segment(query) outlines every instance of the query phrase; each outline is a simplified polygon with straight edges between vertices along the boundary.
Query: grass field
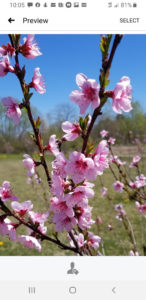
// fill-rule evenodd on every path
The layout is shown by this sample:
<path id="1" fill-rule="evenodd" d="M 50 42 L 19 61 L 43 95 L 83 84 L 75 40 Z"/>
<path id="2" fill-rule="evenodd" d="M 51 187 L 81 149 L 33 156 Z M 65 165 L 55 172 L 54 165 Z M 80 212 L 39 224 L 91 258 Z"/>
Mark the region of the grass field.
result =
<path id="1" fill-rule="evenodd" d="M 143 237 L 141 228 L 143 226 L 139 212 L 135 209 L 135 203 L 131 201 L 127 201 L 127 195 L 121 194 L 114 192 L 112 184 L 113 184 L 113 177 L 109 170 L 107 170 L 102 177 L 103 184 L 108 188 L 112 203 L 105 198 L 101 198 L 101 183 L 99 177 L 96 179 L 95 196 L 89 203 L 94 207 L 93 214 L 94 219 L 100 216 L 102 219 L 102 223 L 100 226 L 100 233 L 97 231 L 97 227 L 93 225 L 93 231 L 100 234 L 102 237 L 105 251 L 105 255 L 127 255 L 132 247 L 122 223 L 115 218 L 116 214 L 113 208 L 113 205 L 122 202 L 134 229 L 136 240 L 140 254 L 143 255 L 141 247 Z M 47 192 L 46 196 L 46 200 L 42 197 L 43 191 L 40 185 L 32 189 L 32 186 L 26 183 L 26 171 L 22 163 L 23 155 L 0 155 L 0 186 L 4 180 L 10 181 L 16 195 L 19 197 L 20 201 L 32 200 L 35 211 L 45 211 L 48 206 L 49 198 L 49 193 L 44 179 L 44 186 Z M 0 241 L 4 242 L 0 244 L 0 256 L 5 255 L 12 256 L 17 255 L 21 256 L 28 255 L 66 255 L 73 255 L 68 251 L 63 251 L 53 244 L 46 242 L 42 242 L 42 252 L 40 253 L 36 250 L 31 250 L 26 248 L 21 244 L 17 242 L 10 242 L 7 237 L 3 238 L 0 237 Z M 50 236 L 53 229 L 52 225 L 48 225 L 48 232 Z M 146 159 L 145 161 L 144 159 L 141 165 L 144 173 Z M 127 162 L 132 160 L 123 152 L 125 157 L 124 158 Z M 113 230 L 109 232 L 108 229 L 108 224 L 112 224 Z M 63 240 L 65 241 L 65 234 L 61 234 Z M 44 176 L 42 170 L 39 170 L 43 178 Z M 22 230 L 21 233 L 25 233 L 27 232 Z"/>

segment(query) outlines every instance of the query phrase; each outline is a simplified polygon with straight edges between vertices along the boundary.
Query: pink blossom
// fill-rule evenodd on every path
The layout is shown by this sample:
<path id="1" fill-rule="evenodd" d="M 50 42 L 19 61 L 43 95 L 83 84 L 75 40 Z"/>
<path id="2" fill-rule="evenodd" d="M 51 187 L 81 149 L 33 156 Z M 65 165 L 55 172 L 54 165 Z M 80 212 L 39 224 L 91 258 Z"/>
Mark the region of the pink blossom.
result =
<path id="1" fill-rule="evenodd" d="M 92 220 L 91 215 L 92 207 L 88 206 L 87 206 L 84 208 L 80 206 L 79 208 L 79 206 L 75 206 L 74 210 L 75 212 L 75 216 L 78 221 L 78 226 L 83 230 L 84 230 L 91 227 L 91 226 L 96 222 Z"/>
<path id="2" fill-rule="evenodd" d="M 32 177 L 35 173 L 36 168 L 35 164 L 33 160 L 29 155 L 26 154 L 24 155 L 25 159 L 23 161 L 24 165 L 28 170 L 27 175 L 28 177 Z"/>
<path id="3" fill-rule="evenodd" d="M 21 108 L 20 110 L 19 105 L 14 98 L 10 97 L 7 97 L 2 99 L 2 103 L 5 107 L 6 109 L 6 113 L 7 117 L 13 119 L 15 125 L 18 125 L 20 120 L 21 114 L 22 114 L 21 112 Z"/>
<path id="4" fill-rule="evenodd" d="M 39 56 L 43 54 L 41 53 L 37 44 L 34 40 L 34 35 L 32 34 L 27 35 L 27 38 L 22 39 L 24 40 L 24 44 L 20 46 L 20 51 L 23 56 L 29 59 L 34 58 L 37 56 Z"/>
<path id="5" fill-rule="evenodd" d="M 64 179 L 57 175 L 56 176 L 54 172 L 52 172 L 52 179 L 51 190 L 52 194 L 60 198 L 61 197 L 63 197 L 64 191 L 68 184 L 66 184 L 68 183 L 64 181 Z"/>
<path id="6" fill-rule="evenodd" d="M 136 189 L 137 188 L 137 184 L 134 182 L 130 181 L 129 184 L 132 189 Z"/>
<path id="7" fill-rule="evenodd" d="M 62 130 L 66 133 L 63 137 L 64 140 L 72 141 L 76 139 L 77 137 L 81 135 L 81 130 L 80 125 L 76 122 L 75 122 L 72 124 L 71 122 L 67 121 L 63 123 L 62 124 Z"/>
<path id="8" fill-rule="evenodd" d="M 116 191 L 122 193 L 123 192 L 124 184 L 119 181 L 116 181 L 113 185 L 113 186 L 115 190 Z"/>
<path id="9" fill-rule="evenodd" d="M 142 174 L 136 177 L 136 179 L 135 184 L 138 189 L 144 187 L 146 184 L 146 177 Z"/>
<path id="10" fill-rule="evenodd" d="M 19 242 L 23 243 L 26 247 L 31 249 L 34 248 L 38 250 L 39 251 L 41 251 L 41 246 L 39 242 L 35 237 L 22 235 L 22 237 L 21 235 L 18 239 Z"/>
<path id="11" fill-rule="evenodd" d="M 9 57 L 7 56 L 3 56 L 5 57 L 0 57 L 1 58 L 3 59 L 0 59 L 0 77 L 2 77 L 6 75 L 7 75 L 8 72 L 14 72 L 14 68 L 10 65 Z"/>
<path id="12" fill-rule="evenodd" d="M 102 219 L 99 217 L 97 217 L 96 221 L 98 225 L 102 224 Z"/>
<path id="13" fill-rule="evenodd" d="M 50 211 L 52 211 L 56 213 L 60 212 L 64 213 L 67 217 L 71 218 L 74 217 L 74 212 L 72 208 L 68 206 L 67 205 L 66 201 L 63 200 L 65 199 L 59 199 L 56 197 L 54 197 L 50 199 Z"/>
<path id="14" fill-rule="evenodd" d="M 30 218 L 31 221 L 35 224 L 41 224 L 45 222 L 48 218 L 49 214 L 49 212 L 44 213 L 42 214 L 37 212 L 29 211 L 28 214 Z"/>
<path id="15" fill-rule="evenodd" d="M 17 238 L 16 233 L 15 227 L 12 223 L 8 218 L 5 218 L 2 222 L 0 218 L 0 234 L 3 236 L 8 235 L 11 241 L 17 240 L 15 239 Z"/>
<path id="16" fill-rule="evenodd" d="M 131 101 L 132 95 L 131 97 L 132 88 L 130 84 L 130 79 L 127 77 L 125 76 L 121 78 L 120 82 L 117 83 L 115 88 L 113 92 L 113 100 L 112 107 L 115 112 L 119 114 L 123 113 L 122 112 L 122 109 L 124 112 L 128 112 L 132 110 Z"/>
<path id="17" fill-rule="evenodd" d="M 71 153 L 69 157 L 70 161 L 67 165 L 66 168 L 66 170 L 68 174 L 72 174 L 72 178 L 75 184 L 81 182 L 86 179 L 89 180 L 95 180 L 96 176 L 96 169 L 95 169 L 93 160 L 90 158 L 86 158 L 84 154 L 80 153 L 81 152 L 73 151 L 75 152 Z"/>
<path id="18" fill-rule="evenodd" d="M 123 208 L 123 205 L 122 204 L 119 204 L 115 205 L 115 211 L 119 212 L 118 213 L 116 217 L 117 220 L 122 221 L 125 216 L 126 216 L 126 212 Z"/>
<path id="19" fill-rule="evenodd" d="M 29 201 L 21 202 L 23 203 L 16 202 L 12 202 L 11 205 L 12 209 L 16 212 L 21 216 L 23 216 L 29 211 L 33 209 L 33 203 L 32 205 L 31 201 L 27 200 Z"/>
<path id="20" fill-rule="evenodd" d="M 108 224 L 108 230 L 111 231 L 113 230 L 113 228 L 111 224 Z"/>
<path id="21" fill-rule="evenodd" d="M 111 156 L 110 158 L 110 162 L 118 164 L 120 166 L 122 166 L 126 164 L 126 162 L 125 161 L 121 161 L 118 157 L 119 156 Z"/>
<path id="22" fill-rule="evenodd" d="M 35 174 L 34 177 L 35 181 L 36 179 L 36 184 L 38 184 L 38 185 L 42 183 L 42 179 L 37 175 L 39 174 Z"/>
<path id="23" fill-rule="evenodd" d="M 108 143 L 112 144 L 113 146 L 115 143 L 116 139 L 111 137 L 108 139 Z"/>
<path id="24" fill-rule="evenodd" d="M 47 226 L 44 226 L 44 223 L 40 223 L 38 224 L 39 223 L 35 224 L 37 228 L 37 230 L 39 230 L 42 234 L 46 234 L 47 230 Z M 28 232 L 30 236 L 32 236 L 36 237 L 37 235 L 37 233 L 32 230 L 33 229 L 28 228 Z"/>
<path id="25" fill-rule="evenodd" d="M 65 198 L 68 206 L 71 207 L 75 206 L 76 205 L 80 206 L 85 207 L 88 205 L 88 198 L 92 198 L 94 196 L 94 192 L 92 188 L 95 185 L 89 184 L 91 183 L 83 182 L 85 183 L 81 186 L 78 186 L 71 192 L 65 195 Z"/>
<path id="26" fill-rule="evenodd" d="M 135 143 L 136 145 L 140 145 L 141 143 L 139 138 L 135 138 Z"/>
<path id="27" fill-rule="evenodd" d="M 106 137 L 109 133 L 108 131 L 104 130 L 103 129 L 100 133 L 100 134 L 102 138 Z"/>
<path id="28" fill-rule="evenodd" d="M 138 252 L 134 252 L 132 249 L 129 253 L 129 256 L 139 256 L 139 253 Z"/>
<path id="29" fill-rule="evenodd" d="M 143 205 L 136 201 L 136 206 L 141 213 L 144 214 L 146 211 L 146 204 L 143 204 Z"/>
<path id="30" fill-rule="evenodd" d="M 108 160 L 107 155 L 108 157 L 109 152 L 109 148 L 108 147 L 107 142 L 108 141 L 104 140 L 100 142 L 95 152 L 94 154 L 93 152 L 93 156 L 95 167 L 96 170 L 98 175 L 102 175 L 104 169 L 109 167 Z"/>
<path id="31" fill-rule="evenodd" d="M 40 223 L 38 227 L 38 229 L 42 234 L 46 234 L 47 230 L 47 226 L 44 226 L 44 223 Z"/>
<path id="32" fill-rule="evenodd" d="M 6 49 L 4 48 L 2 47 L 4 46 L 0 47 L 0 56 L 6 56 L 8 54 Z"/>
<path id="33" fill-rule="evenodd" d="M 81 114 L 84 114 L 87 109 L 91 103 L 92 108 L 94 109 L 98 107 L 99 107 L 100 103 L 99 93 L 100 87 L 98 83 L 93 79 L 89 79 L 83 74 L 78 74 L 76 77 L 76 82 L 79 87 L 82 90 L 74 90 L 70 95 L 70 100 L 79 105 Z"/>
<path id="34" fill-rule="evenodd" d="M 62 178 L 66 178 L 67 175 L 66 168 L 68 161 L 65 157 L 63 153 L 59 153 L 56 158 L 52 163 L 53 170 L 53 174 L 55 174 L 57 176 L 61 176 Z"/>
<path id="35" fill-rule="evenodd" d="M 94 186 L 94 184 L 87 181 L 84 181 L 83 185 L 81 186 L 80 186 L 82 190 L 83 191 L 84 191 L 88 199 L 89 198 L 93 198 L 94 194 L 93 188 Z"/>
<path id="36" fill-rule="evenodd" d="M 101 191 L 102 198 L 103 196 L 104 198 L 107 194 L 108 189 L 105 187 L 103 187 Z"/>
<path id="37" fill-rule="evenodd" d="M 5 180 L 0 188 L 0 197 L 3 202 L 5 202 L 9 200 L 13 201 L 17 201 L 18 199 L 18 197 L 14 195 L 13 194 L 11 189 L 10 182 L 6 181 Z"/>
<path id="38" fill-rule="evenodd" d="M 95 249 L 99 248 L 99 243 L 101 242 L 101 238 L 99 236 L 95 235 L 91 232 L 87 233 L 89 234 L 88 242 L 88 246 L 90 246 L 94 248 Z"/>
<path id="39" fill-rule="evenodd" d="M 54 214 L 54 215 L 52 219 L 55 224 L 55 231 L 58 232 L 62 232 L 64 228 L 67 232 L 70 232 L 73 227 L 73 226 L 77 224 L 77 220 L 73 217 L 70 217 L 66 216 L 66 214 L 62 212 L 61 212 Z"/>
<path id="40" fill-rule="evenodd" d="M 56 135 L 51 135 L 49 141 L 48 145 L 47 146 L 47 150 L 48 150 L 53 154 L 56 156 L 59 154 L 58 143 L 57 145 Z"/>
<path id="41" fill-rule="evenodd" d="M 84 235 L 81 233 L 77 234 L 79 235 L 74 235 L 74 237 L 78 244 L 79 248 L 81 248 L 82 249 L 86 243 L 86 241 L 84 239 Z M 68 234 L 68 238 L 70 242 L 71 247 L 73 247 L 74 249 L 75 245 L 73 241 Z"/>
<path id="42" fill-rule="evenodd" d="M 31 184 L 33 182 L 32 179 L 33 178 L 28 177 L 26 182 L 28 183 L 26 184 Z"/>
<path id="43" fill-rule="evenodd" d="M 47 232 L 47 228 L 48 227 L 44 226 L 44 222 L 46 222 L 48 218 L 49 214 L 49 212 L 43 213 L 43 214 L 31 211 L 28 212 L 28 213 L 30 220 L 33 224 L 37 225 L 37 229 L 43 234 L 44 234 Z M 30 230 L 30 235 L 32 232 L 32 230 Z"/>
<path id="44" fill-rule="evenodd" d="M 132 168 L 138 165 L 138 164 L 141 159 L 141 157 L 137 155 L 138 156 L 133 157 L 133 161 L 132 162 L 129 166 L 131 168 Z"/>
<path id="45" fill-rule="evenodd" d="M 115 206 L 115 211 L 119 211 L 118 212 L 122 210 L 123 209 L 123 205 L 122 204 L 118 204 L 116 205 Z"/>
<path id="46" fill-rule="evenodd" d="M 45 85 L 43 78 L 43 77 L 40 72 L 40 68 L 35 68 L 33 76 L 32 81 L 30 84 L 30 87 L 32 87 L 38 92 L 41 94 L 45 93 L 46 91 L 45 87 L 44 89 L 44 83 Z"/>
<path id="47" fill-rule="evenodd" d="M 15 54 L 15 50 L 10 44 L 9 42 L 7 45 L 8 46 L 2 45 L 2 47 L 0 47 L 0 54 L 1 56 L 5 56 L 10 55 L 11 57 Z"/>
<path id="48" fill-rule="evenodd" d="M 83 192 L 77 187 L 74 192 L 69 193 L 65 195 L 66 202 L 69 208 L 70 207 L 74 207 L 75 205 L 79 205 L 81 207 L 86 207 L 88 204 L 88 199 L 85 195 L 84 192 Z"/>

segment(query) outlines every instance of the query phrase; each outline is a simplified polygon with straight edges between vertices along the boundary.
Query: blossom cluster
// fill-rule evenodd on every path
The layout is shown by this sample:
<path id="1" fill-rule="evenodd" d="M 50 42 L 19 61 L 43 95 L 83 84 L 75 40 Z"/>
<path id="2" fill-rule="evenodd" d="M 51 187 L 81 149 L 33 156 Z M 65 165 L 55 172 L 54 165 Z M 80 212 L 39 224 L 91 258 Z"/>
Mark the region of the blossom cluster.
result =
<path id="1" fill-rule="evenodd" d="M 132 189 L 139 189 L 144 188 L 145 185 L 146 187 L 146 176 L 145 178 L 144 174 L 140 174 L 139 176 L 136 176 L 135 181 L 130 181 L 130 183 L 129 183 Z"/>
<path id="2" fill-rule="evenodd" d="M 94 196 L 94 192 L 93 190 L 94 184 L 89 182 L 95 180 L 97 176 L 102 174 L 104 169 L 108 167 L 108 154 L 109 152 L 107 142 L 103 140 L 99 144 L 95 152 L 89 157 L 87 157 L 82 153 L 75 151 L 69 155 L 69 159 L 66 158 L 62 152 L 58 154 L 52 164 L 53 171 L 52 172 L 52 187 L 51 191 L 53 196 L 50 200 L 50 211 L 54 212 L 52 220 L 55 224 L 55 232 L 62 232 L 64 228 L 68 232 L 70 232 L 76 224 L 81 230 L 85 230 L 89 229 L 94 222 L 91 215 L 92 208 L 89 204 L 88 200 Z M 92 234 L 89 234 L 88 239 L 90 240 Z M 78 239 L 77 235 L 76 237 L 77 241 Z M 79 236 L 80 241 L 81 236 Z"/>
<path id="3" fill-rule="evenodd" d="M 138 169 L 138 175 L 135 180 L 122 178 L 122 166 L 126 166 L 126 162 L 114 155 L 111 149 L 115 142 L 115 138 L 111 137 L 106 129 L 99 132 L 102 138 L 95 150 L 96 141 L 88 152 L 88 134 L 94 122 L 94 113 L 101 113 L 101 108 L 108 99 L 111 98 L 113 111 L 118 114 L 132 111 L 132 89 L 129 77 L 123 76 L 112 91 L 106 91 L 100 79 L 100 85 L 95 79 L 91 79 L 81 73 L 77 74 L 76 81 L 79 89 L 72 91 L 70 95 L 70 100 L 79 106 L 81 114 L 85 114 L 90 106 L 94 110 L 93 117 L 87 115 L 85 119 L 81 118 L 73 123 L 66 121 L 62 122 L 63 137 L 59 141 L 55 134 L 51 135 L 46 146 L 43 144 L 42 137 L 40 130 L 40 117 L 35 121 L 31 115 L 30 98 L 31 98 L 30 89 L 33 89 L 42 95 L 46 92 L 44 80 L 40 72 L 40 67 L 35 68 L 31 81 L 25 84 L 25 68 L 21 69 L 18 62 L 18 53 L 28 59 L 33 59 L 42 54 L 32 34 L 23 39 L 23 44 L 14 37 L 11 43 L 0 47 L 0 77 L 6 76 L 9 72 L 15 74 L 19 79 L 23 92 L 24 98 L 20 104 L 17 100 L 11 97 L 2 98 L 2 103 L 6 110 L 7 117 L 12 119 L 15 125 L 19 124 L 22 114 L 21 110 L 25 108 L 34 131 L 34 140 L 39 149 L 39 155 L 40 161 L 36 162 L 30 155 L 24 154 L 23 164 L 27 170 L 28 184 L 34 180 L 38 183 L 42 182 L 37 173 L 37 168 L 40 164 L 46 167 L 45 160 L 45 152 L 49 151 L 55 158 L 52 162 L 52 170 L 49 180 L 52 196 L 48 200 L 50 204 L 47 212 L 44 213 L 34 212 L 32 201 L 28 200 L 20 203 L 14 194 L 9 182 L 5 180 L 0 188 L 0 197 L 1 207 L 4 214 L 0 216 L 0 235 L 9 237 L 11 241 L 17 241 L 29 248 L 34 248 L 41 252 L 41 243 L 47 232 L 46 222 L 53 223 L 57 243 L 58 233 L 67 232 L 68 239 L 73 250 L 77 246 L 84 251 L 97 250 L 101 242 L 101 237 L 91 232 L 91 227 L 95 222 L 92 217 L 92 208 L 89 201 L 94 197 L 94 185 L 92 181 L 98 180 L 98 176 L 103 175 L 104 170 L 108 168 L 113 164 L 119 168 L 120 176 L 114 176 L 116 181 L 112 184 L 115 191 L 121 193 L 131 188 L 135 194 L 146 185 L 146 177 L 139 172 L 139 164 L 141 157 L 136 155 L 128 167 Z M 62 143 L 66 141 L 73 141 L 79 137 L 83 139 L 83 147 L 86 142 L 85 151 L 73 151 L 66 157 L 62 151 Z M 122 203 L 115 205 L 116 219 L 124 222 L 127 215 Z M 144 214 L 146 210 L 146 205 L 136 200 L 136 206 L 140 213 Z M 27 227 L 27 231 L 26 235 L 19 235 L 16 229 L 23 225 Z M 108 189 L 102 185 L 102 197 L 108 196 Z M 102 221 L 99 216 L 96 221 L 98 229 Z M 129 255 L 134 256 L 139 254 L 136 251 L 131 250 Z M 6 210 L 4 204 L 9 201 L 10 209 Z M 11 58 L 15 59 L 15 65 L 11 66 Z M 109 232 L 114 229 L 109 223 L 108 228 Z M 107 71 L 105 77 L 106 81 Z"/>
<path id="4" fill-rule="evenodd" d="M 116 217 L 117 220 L 122 221 L 125 216 L 126 216 L 126 212 L 123 208 L 123 205 L 121 204 L 117 204 L 115 207 L 115 211 L 118 212 L 118 213 Z"/>
<path id="5" fill-rule="evenodd" d="M 70 97 L 71 101 L 79 105 L 80 109 L 80 113 L 83 114 L 85 113 L 91 103 L 92 110 L 93 109 L 95 109 L 99 107 L 101 103 L 100 96 L 100 86 L 96 81 L 95 79 L 90 79 L 85 75 L 81 73 L 76 76 L 76 82 L 80 90 L 74 90 L 70 95 Z M 111 96 L 113 100 L 112 105 L 113 111 L 121 115 L 122 111 L 127 112 L 128 112 L 132 110 L 131 100 L 132 98 L 132 88 L 131 86 L 129 77 L 124 76 L 121 79 L 116 85 L 115 89 L 111 92 L 110 96 Z"/>
<path id="6" fill-rule="evenodd" d="M 17 74 L 17 69 L 20 67 L 16 64 L 15 66 L 11 66 L 10 58 L 14 57 L 15 59 L 16 53 L 16 49 L 13 47 L 8 43 L 7 46 L 3 45 L 0 49 L 0 77 L 5 77 L 8 73 L 12 73 Z M 17 52 L 21 54 L 28 59 L 37 57 L 38 56 L 42 54 L 39 50 L 37 43 L 34 40 L 34 35 L 28 35 L 27 38 L 24 38 L 24 44 L 20 44 L 18 50 L 17 48 Z M 14 98 L 10 97 L 7 97 L 2 99 L 2 103 L 6 109 L 6 114 L 9 118 L 13 119 L 15 125 L 18 125 L 20 120 L 21 115 L 21 111 L 20 106 Z M 32 80 L 28 85 L 29 88 L 34 88 L 38 93 L 42 94 L 46 92 L 46 90 L 44 87 L 44 82 L 43 77 L 40 72 L 40 68 L 36 67 L 33 74 Z"/>
<path id="7" fill-rule="evenodd" d="M 28 228 L 28 234 L 26 235 L 20 235 L 22 236 L 17 235 L 16 229 L 21 225 L 17 222 L 15 223 L 8 218 L 7 215 L 1 215 L 0 218 L 0 233 L 3 237 L 7 235 L 10 239 L 11 241 L 15 241 L 23 243 L 23 244 L 29 248 L 34 248 L 38 250 L 39 251 L 41 251 L 41 241 L 38 237 L 36 233 L 33 229 L 33 227 L 37 228 L 39 234 L 39 232 L 43 234 L 47 233 L 47 228 L 44 224 L 47 220 L 49 215 L 49 211 L 43 214 L 39 213 L 33 211 L 33 205 L 30 200 L 20 203 L 17 196 L 13 195 L 10 183 L 11 182 L 5 181 L 0 188 L 0 198 L 2 202 L 11 201 L 12 216 L 11 214 L 10 217 L 15 215 L 21 218 L 25 224 L 25 222 L 29 222 L 32 226 L 32 229 Z"/>

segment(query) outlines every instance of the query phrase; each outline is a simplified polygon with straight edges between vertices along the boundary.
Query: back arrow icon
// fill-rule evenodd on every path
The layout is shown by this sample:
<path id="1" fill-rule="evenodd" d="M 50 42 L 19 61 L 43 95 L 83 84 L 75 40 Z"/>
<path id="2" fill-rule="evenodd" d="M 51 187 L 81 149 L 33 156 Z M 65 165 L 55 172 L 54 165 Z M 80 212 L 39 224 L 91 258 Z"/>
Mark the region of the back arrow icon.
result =
<path id="1" fill-rule="evenodd" d="M 8 19 L 9 23 L 11 23 L 15 21 L 15 19 L 10 18 Z"/>
<path id="2" fill-rule="evenodd" d="M 115 295 L 116 293 L 116 287 L 113 287 L 112 291 Z"/>

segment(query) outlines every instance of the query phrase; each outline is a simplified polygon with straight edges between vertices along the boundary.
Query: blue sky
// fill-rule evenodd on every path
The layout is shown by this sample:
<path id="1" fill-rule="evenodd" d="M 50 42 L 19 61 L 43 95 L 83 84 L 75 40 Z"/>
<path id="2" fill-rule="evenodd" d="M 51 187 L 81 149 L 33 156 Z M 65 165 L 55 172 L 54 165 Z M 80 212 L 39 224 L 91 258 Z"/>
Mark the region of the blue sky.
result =
<path id="1" fill-rule="evenodd" d="M 33 105 L 37 107 L 39 111 L 45 114 L 53 110 L 59 105 L 63 103 L 70 103 L 69 94 L 76 88 L 75 77 L 77 73 L 84 73 L 90 78 L 96 78 L 98 80 L 101 63 L 101 57 L 99 47 L 100 38 L 99 35 L 36 35 L 35 39 L 39 45 L 41 52 L 44 54 L 34 59 L 27 60 L 21 56 L 20 61 L 22 65 L 26 65 L 27 74 L 26 79 L 30 82 L 32 78 L 34 68 L 39 67 L 41 72 L 44 77 L 47 91 L 45 94 L 41 95 L 34 91 L 34 96 L 31 101 Z M 111 71 L 109 88 L 113 88 L 123 75 L 130 76 L 133 89 L 133 99 L 139 101 L 144 111 L 146 111 L 146 35 L 125 35 L 119 47 L 115 56 Z M 9 74 L 3 78 L 0 78 L 0 97 L 11 96 L 15 97 L 21 101 L 22 97 L 22 93 L 16 78 L 13 74 Z M 7 35 L 0 35 L 0 45 L 5 44 L 9 41 Z"/>

